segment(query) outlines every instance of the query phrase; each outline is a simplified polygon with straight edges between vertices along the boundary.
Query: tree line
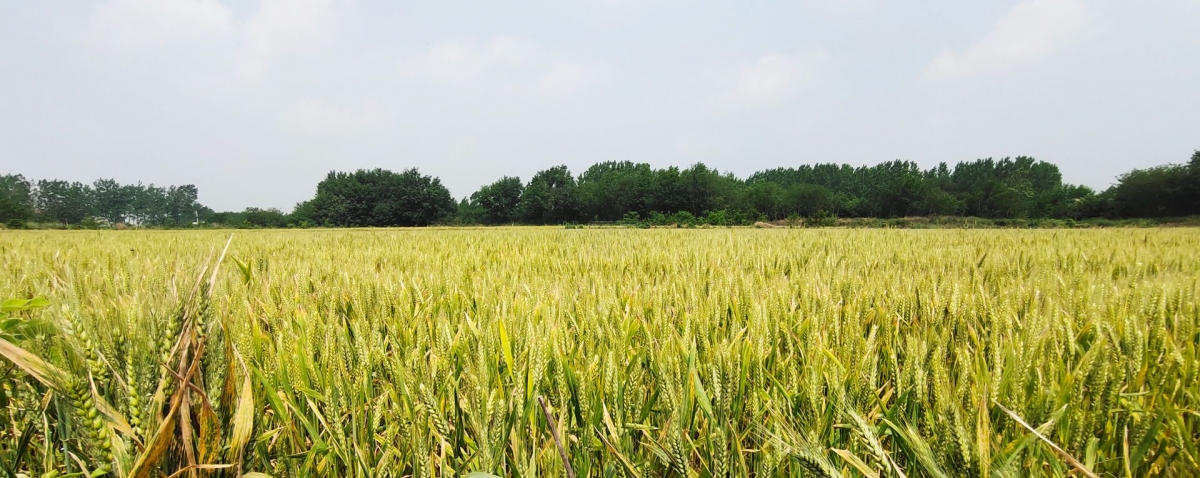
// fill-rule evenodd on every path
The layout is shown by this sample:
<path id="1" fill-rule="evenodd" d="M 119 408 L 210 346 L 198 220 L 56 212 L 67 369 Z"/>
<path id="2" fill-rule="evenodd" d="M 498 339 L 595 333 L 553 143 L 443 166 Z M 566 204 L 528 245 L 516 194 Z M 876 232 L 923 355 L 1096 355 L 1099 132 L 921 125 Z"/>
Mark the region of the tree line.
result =
<path id="1" fill-rule="evenodd" d="M 0 221 L 36 221 L 78 224 L 87 220 L 159 226 L 185 226 L 195 222 L 257 227 L 318 226 L 338 227 L 423 226 L 438 224 L 551 224 L 632 221 L 657 224 L 740 224 L 794 218 L 891 218 L 917 216 L 964 216 L 997 219 L 1161 218 L 1200 214 L 1200 150 L 1186 163 L 1131 170 L 1102 192 L 1064 182 L 1058 166 L 1028 157 L 978 160 L 923 169 L 912 161 L 890 161 L 871 166 L 817 164 L 759 171 L 743 179 L 698 163 L 686 168 L 671 167 L 656 169 L 645 163 L 601 162 L 576 175 L 563 165 L 539 171 L 527 182 L 507 175 L 457 202 L 439 180 L 411 168 L 398 173 L 382 169 L 330 173 L 318 184 L 314 198 L 297 205 L 289 214 L 277 209 L 249 208 L 240 212 L 215 212 L 197 203 L 197 189 L 192 185 L 162 187 L 120 184 L 104 179 L 89 185 L 59 181 L 30 182 L 18 175 L 0 176 Z"/>
<path id="2" fill-rule="evenodd" d="M 1120 176 L 1112 187 L 1099 193 L 1085 186 L 1064 183 L 1058 166 L 1028 157 L 979 160 L 924 169 L 910 161 L 892 161 L 870 166 L 819 164 L 759 171 L 744 179 L 697 164 L 682 170 L 676 167 L 654 169 L 645 163 L 609 162 L 597 163 L 575 177 L 564 165 L 539 172 L 527 183 L 509 176 L 485 186 L 459 204 L 456 220 L 466 223 L 493 224 L 517 223 L 542 224 L 628 221 L 634 218 L 652 223 L 675 223 L 701 221 L 713 224 L 737 224 L 793 218 L 825 218 L 829 217 L 888 218 L 916 216 L 966 216 L 997 219 L 1035 218 L 1060 219 L 1168 217 L 1200 214 L 1200 152 L 1196 152 L 1188 163 L 1136 170 Z"/>
<path id="3" fill-rule="evenodd" d="M 67 224 L 126 224 L 152 226 L 184 226 L 196 223 L 200 214 L 210 212 L 198 203 L 198 189 L 195 185 L 167 186 L 144 185 L 140 183 L 123 185 L 112 179 L 101 179 L 89 184 L 56 180 L 29 181 L 19 174 L 0 175 L 0 222 L 16 225 L 27 221 Z"/>

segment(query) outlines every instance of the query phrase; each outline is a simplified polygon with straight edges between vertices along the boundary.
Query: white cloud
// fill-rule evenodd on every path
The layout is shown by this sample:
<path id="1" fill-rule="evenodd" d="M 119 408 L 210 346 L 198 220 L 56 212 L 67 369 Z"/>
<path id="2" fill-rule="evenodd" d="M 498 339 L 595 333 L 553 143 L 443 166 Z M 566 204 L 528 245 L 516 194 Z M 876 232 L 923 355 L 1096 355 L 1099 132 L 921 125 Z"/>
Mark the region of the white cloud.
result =
<path id="1" fill-rule="evenodd" d="M 725 107 L 769 106 L 789 101 L 805 90 L 813 87 L 827 76 L 830 68 L 829 56 L 822 52 L 809 52 L 796 55 L 765 55 L 752 62 L 738 65 L 725 75 L 725 91 L 710 99 L 714 105 Z"/>
<path id="2" fill-rule="evenodd" d="M 942 80 L 1003 71 L 1052 54 L 1079 42 L 1092 34 L 1096 21 L 1096 15 L 1080 0 L 1023 0 L 996 22 L 991 31 L 964 53 L 958 54 L 946 51 L 934 59 L 927 69 L 925 75 L 927 79 Z"/>
<path id="3" fill-rule="evenodd" d="M 612 80 L 612 72 L 605 66 L 592 63 L 563 61 L 554 64 L 549 71 L 536 82 L 536 89 L 540 94 L 551 97 L 560 98 L 575 96 L 604 85 Z"/>
<path id="4" fill-rule="evenodd" d="M 230 40 L 235 30 L 231 12 L 217 0 L 114 0 L 98 6 L 91 15 L 83 37 L 90 45 L 118 49 L 141 48 L 154 48 L 184 44 L 202 44 Z"/>
<path id="5" fill-rule="evenodd" d="M 294 104 L 284 112 L 281 118 L 284 124 L 296 129 L 312 133 L 344 132 L 348 130 L 356 130 L 367 129 L 377 125 L 382 119 L 382 112 L 373 103 L 365 103 L 361 105 L 346 106 L 318 100 L 305 100 Z"/>
<path id="6" fill-rule="evenodd" d="M 286 53 L 311 51 L 329 43 L 336 35 L 340 20 L 338 7 L 348 0 L 261 0 L 257 11 L 244 22 L 235 22 L 231 11 L 218 0 L 110 0 L 99 5 L 91 14 L 81 38 L 91 47 L 121 52 L 129 50 L 159 50 L 172 52 L 175 56 L 195 61 L 187 55 L 199 49 L 205 49 L 235 66 L 243 79 L 259 78 L 272 59 Z"/>
<path id="7" fill-rule="evenodd" d="M 483 46 L 473 41 L 458 41 L 441 43 L 418 55 L 402 59 L 400 63 L 400 72 L 402 76 L 417 78 L 436 83 L 459 85 L 468 84 L 488 75 L 496 68 L 514 66 L 525 64 L 535 56 L 537 49 L 533 43 L 515 38 L 502 36 L 494 38 Z"/>
<path id="8" fill-rule="evenodd" d="M 287 52 L 310 50 L 329 43 L 336 35 L 339 22 L 338 8 L 342 2 L 338 0 L 261 0 L 259 11 L 244 25 L 241 55 L 241 72 L 245 78 L 255 78 L 260 76 L 272 58 Z"/>

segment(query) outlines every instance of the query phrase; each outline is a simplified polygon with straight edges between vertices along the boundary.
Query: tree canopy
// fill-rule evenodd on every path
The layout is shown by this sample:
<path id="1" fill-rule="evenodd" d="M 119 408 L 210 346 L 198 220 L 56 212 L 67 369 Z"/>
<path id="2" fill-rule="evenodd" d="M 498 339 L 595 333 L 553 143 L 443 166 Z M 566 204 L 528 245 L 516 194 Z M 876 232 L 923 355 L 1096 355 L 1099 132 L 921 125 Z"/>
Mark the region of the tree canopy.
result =
<path id="1" fill-rule="evenodd" d="M 331 172 L 317 186 L 315 196 L 288 213 L 275 209 L 248 208 L 241 212 L 215 212 L 199 204 L 197 186 L 123 185 L 109 178 L 89 184 L 56 180 L 31 181 L 20 175 L 0 175 L 0 223 L 31 221 L 77 224 L 90 220 L 157 226 L 182 226 L 200 222 L 255 227 L 318 226 L 349 227 L 382 226 L 424 226 L 442 223 L 477 224 L 553 224 L 627 221 L 737 223 L 790 218 L 954 216 L 1006 219 L 1160 218 L 1200 214 L 1200 154 L 1197 150 L 1186 164 L 1172 164 L 1133 170 L 1118 177 L 1112 187 L 1098 193 L 1085 186 L 1064 183 L 1058 166 L 1026 156 L 998 159 L 987 158 L 923 169 L 913 161 L 890 161 L 871 166 L 824 163 L 759 171 L 743 179 L 698 163 L 682 169 L 674 166 L 656 169 L 645 163 L 614 161 L 596 163 L 576 176 L 564 164 L 539 171 L 527 182 L 507 175 L 456 202 L 439 180 L 411 168 L 398 173 L 383 169 Z"/>
<path id="2" fill-rule="evenodd" d="M 663 217 L 698 218 L 716 215 L 724 221 L 741 223 L 797 217 L 846 217 L 969 216 L 994 219 L 1041 218 L 1076 219 L 1099 217 L 1125 218 L 1200 215 L 1200 151 L 1186 165 L 1171 165 L 1130 172 L 1120 177 L 1112 188 L 1098 195 L 1088 187 L 1064 183 L 1058 166 L 1026 156 L 998 159 L 989 158 L 923 169 L 912 161 L 890 161 L 871 166 L 817 164 L 760 171 L 743 180 L 698 163 L 682 170 L 675 166 L 655 170 L 649 164 L 611 161 L 594 164 L 575 178 L 565 165 L 539 171 L 522 189 L 518 179 L 509 177 L 484 187 L 459 204 L 458 222 L 490 224 L 518 222 L 532 224 L 613 222 L 636 218 Z M 504 202 L 498 201 L 500 190 L 505 191 Z"/>
<path id="3" fill-rule="evenodd" d="M 456 204 L 449 192 L 437 178 L 423 175 L 416 168 L 397 173 L 383 169 L 359 170 L 352 173 L 331 172 L 317 185 L 316 197 L 297 206 L 296 215 L 303 220 L 308 220 L 315 224 L 346 227 L 381 226 L 427 226 L 446 219 L 456 212 Z"/>
<path id="4" fill-rule="evenodd" d="M 478 206 L 479 210 L 478 222 L 485 224 L 498 224 L 513 223 L 521 220 L 518 209 L 524 186 L 520 178 L 506 176 L 493 183 L 485 186 L 471 196 L 470 201 Z"/>
<path id="5" fill-rule="evenodd" d="M 7 222 L 15 220 L 24 221 L 34 220 L 72 225 L 89 220 L 102 219 L 114 224 L 119 223 L 160 226 L 191 225 L 205 208 L 198 203 L 198 188 L 191 184 L 161 187 L 139 184 L 123 185 L 112 179 L 100 179 L 91 184 L 54 180 L 27 181 L 22 175 L 7 175 L 0 177 L 0 221 Z"/>

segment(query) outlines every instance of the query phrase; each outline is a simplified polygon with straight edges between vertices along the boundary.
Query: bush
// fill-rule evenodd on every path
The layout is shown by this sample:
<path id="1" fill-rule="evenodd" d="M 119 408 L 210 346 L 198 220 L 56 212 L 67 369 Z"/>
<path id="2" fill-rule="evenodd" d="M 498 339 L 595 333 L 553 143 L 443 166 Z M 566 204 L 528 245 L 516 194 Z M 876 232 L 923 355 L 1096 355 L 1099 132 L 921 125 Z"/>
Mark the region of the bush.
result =
<path id="1" fill-rule="evenodd" d="M 725 210 L 720 210 L 716 211 L 710 211 L 703 220 L 710 225 L 723 226 L 728 224 L 728 218 Z"/>
<path id="2" fill-rule="evenodd" d="M 825 211 L 821 210 L 808 218 L 803 222 L 806 227 L 832 227 L 837 225 L 837 217 Z"/>
<path id="3" fill-rule="evenodd" d="M 683 210 L 672 215 L 669 220 L 672 223 L 677 225 L 677 227 L 694 227 L 697 219 L 689 212 Z"/>

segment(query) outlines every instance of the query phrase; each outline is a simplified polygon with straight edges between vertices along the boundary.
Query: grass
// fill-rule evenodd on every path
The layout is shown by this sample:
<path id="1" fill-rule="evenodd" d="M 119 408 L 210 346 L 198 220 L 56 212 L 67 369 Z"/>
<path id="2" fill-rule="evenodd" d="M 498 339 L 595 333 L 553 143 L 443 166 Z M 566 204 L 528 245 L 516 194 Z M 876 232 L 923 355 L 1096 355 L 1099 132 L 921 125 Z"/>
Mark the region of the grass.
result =
<path id="1" fill-rule="evenodd" d="M 537 228 L 237 232 L 222 260 L 227 231 L 14 231 L 0 234 L 0 297 L 44 300 L 9 303 L 0 318 L 0 468 L 11 477 L 98 472 L 118 476 L 478 476 L 565 476 L 625 477 L 824 476 L 1193 476 L 1200 471 L 1199 309 L 1200 231 L 1189 228 L 1076 230 L 629 230 Z"/>

